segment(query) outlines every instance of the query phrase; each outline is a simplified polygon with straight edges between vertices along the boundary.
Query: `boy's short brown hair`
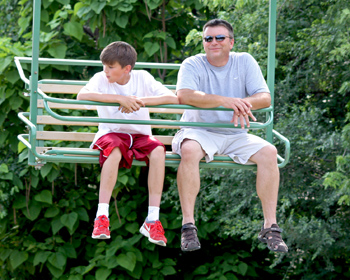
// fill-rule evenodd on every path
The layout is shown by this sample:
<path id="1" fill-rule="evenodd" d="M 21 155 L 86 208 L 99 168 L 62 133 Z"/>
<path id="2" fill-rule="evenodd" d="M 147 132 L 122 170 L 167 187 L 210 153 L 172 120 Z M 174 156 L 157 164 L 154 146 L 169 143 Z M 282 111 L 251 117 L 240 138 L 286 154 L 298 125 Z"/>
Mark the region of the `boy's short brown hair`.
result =
<path id="1" fill-rule="evenodd" d="M 129 44 L 125 42 L 121 41 L 118 41 L 111 43 L 103 49 L 102 53 L 101 51 L 100 59 L 104 65 L 105 64 L 112 65 L 118 62 L 121 66 L 123 68 L 128 65 L 131 65 L 131 70 L 134 67 L 137 59 L 137 53 L 135 49 Z"/>

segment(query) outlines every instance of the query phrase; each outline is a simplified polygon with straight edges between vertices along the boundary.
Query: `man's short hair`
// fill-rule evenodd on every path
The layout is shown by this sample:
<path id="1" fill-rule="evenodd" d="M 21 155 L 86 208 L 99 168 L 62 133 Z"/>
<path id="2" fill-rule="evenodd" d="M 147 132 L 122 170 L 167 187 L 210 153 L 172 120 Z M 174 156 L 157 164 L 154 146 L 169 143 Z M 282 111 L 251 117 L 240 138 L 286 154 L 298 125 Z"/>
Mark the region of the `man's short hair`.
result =
<path id="1" fill-rule="evenodd" d="M 123 68 L 128 65 L 131 65 L 131 69 L 133 69 L 135 65 L 137 58 L 137 53 L 135 49 L 129 44 L 125 42 L 121 41 L 117 41 L 112 43 L 111 43 L 103 49 L 102 53 L 101 51 L 100 59 L 104 65 L 105 64 L 112 65 L 118 62 L 121 66 Z"/>
<path id="2" fill-rule="evenodd" d="M 234 34 L 232 25 L 228 22 L 226 20 L 220 19 L 213 19 L 209 21 L 203 26 L 203 33 L 207 27 L 223 26 L 224 27 L 229 31 L 229 35 L 231 39 L 234 38 Z"/>

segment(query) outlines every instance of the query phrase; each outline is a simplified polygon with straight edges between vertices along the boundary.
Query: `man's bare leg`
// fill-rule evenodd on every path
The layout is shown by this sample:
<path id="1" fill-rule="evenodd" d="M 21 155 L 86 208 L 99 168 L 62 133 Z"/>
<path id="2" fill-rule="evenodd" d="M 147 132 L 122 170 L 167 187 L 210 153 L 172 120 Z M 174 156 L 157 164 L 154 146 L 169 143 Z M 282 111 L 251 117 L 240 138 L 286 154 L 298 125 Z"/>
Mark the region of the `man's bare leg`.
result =
<path id="1" fill-rule="evenodd" d="M 194 215 L 194 210 L 196 198 L 199 192 L 200 186 L 199 162 L 205 155 L 205 153 L 197 141 L 185 139 L 182 144 L 181 149 L 181 161 L 178 170 L 177 177 L 177 181 L 182 211 L 183 216 L 183 220 L 182 224 L 191 223 L 195 224 Z"/>
<path id="2" fill-rule="evenodd" d="M 264 218 L 264 228 L 269 228 L 273 224 L 277 224 L 276 217 L 276 212 L 278 196 L 279 184 L 279 171 L 277 163 L 277 151 L 275 147 L 271 145 L 266 146 L 253 155 L 250 160 L 257 164 L 257 174 L 256 185 L 257 193 L 260 199 L 261 200 Z"/>

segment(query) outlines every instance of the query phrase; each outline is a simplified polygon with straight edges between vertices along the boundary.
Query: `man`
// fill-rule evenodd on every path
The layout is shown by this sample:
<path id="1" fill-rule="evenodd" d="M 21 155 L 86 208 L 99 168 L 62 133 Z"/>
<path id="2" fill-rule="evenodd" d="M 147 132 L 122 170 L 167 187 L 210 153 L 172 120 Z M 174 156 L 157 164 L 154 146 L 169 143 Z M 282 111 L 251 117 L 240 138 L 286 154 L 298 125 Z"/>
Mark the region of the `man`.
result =
<path id="1" fill-rule="evenodd" d="M 239 53 L 231 52 L 234 43 L 232 26 L 226 20 L 215 19 L 206 23 L 203 28 L 203 43 L 205 54 L 199 54 L 186 59 L 182 64 L 178 75 L 177 94 L 180 103 L 204 108 L 221 107 L 232 108 L 234 112 L 188 110 L 183 114 L 182 121 L 229 123 L 232 122 L 235 127 L 240 123 L 241 128 L 216 128 L 211 127 L 199 128 L 184 127 L 175 136 L 172 145 L 173 152 L 181 155 L 181 162 L 178 169 L 177 181 L 183 217 L 182 225 L 181 247 L 182 251 L 192 251 L 200 249 L 200 243 L 197 236 L 197 230 L 194 219 L 194 211 L 195 201 L 200 188 L 199 162 L 204 156 L 207 162 L 211 161 L 215 153 L 228 155 L 236 162 L 242 164 L 257 164 L 257 172 L 256 189 L 262 204 L 264 219 L 263 227 L 257 238 L 266 244 L 271 251 L 285 252 L 289 251 L 280 234 L 282 230 L 278 227 L 276 219 L 276 212 L 279 183 L 279 170 L 277 164 L 277 149 L 268 142 L 254 135 L 248 134 L 244 127 L 245 123 L 249 128 L 249 118 L 256 120 L 251 110 L 267 107 L 271 104 L 270 93 L 259 66 L 253 57 L 247 53 Z"/>

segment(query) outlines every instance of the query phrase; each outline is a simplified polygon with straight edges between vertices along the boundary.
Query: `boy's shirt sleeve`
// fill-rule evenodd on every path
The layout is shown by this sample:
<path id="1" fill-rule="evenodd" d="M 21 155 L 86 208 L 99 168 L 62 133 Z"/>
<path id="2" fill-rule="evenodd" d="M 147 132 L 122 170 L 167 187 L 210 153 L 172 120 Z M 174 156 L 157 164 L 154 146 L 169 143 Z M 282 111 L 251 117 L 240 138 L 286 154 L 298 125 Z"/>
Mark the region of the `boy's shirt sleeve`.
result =
<path id="1" fill-rule="evenodd" d="M 101 78 L 101 77 L 100 73 L 96 73 L 88 82 L 80 91 L 81 92 L 91 92 L 102 93 L 103 91 L 103 89 L 102 84 L 103 86 L 103 81 Z M 93 105 L 84 105 L 86 109 L 92 109 Z"/>

